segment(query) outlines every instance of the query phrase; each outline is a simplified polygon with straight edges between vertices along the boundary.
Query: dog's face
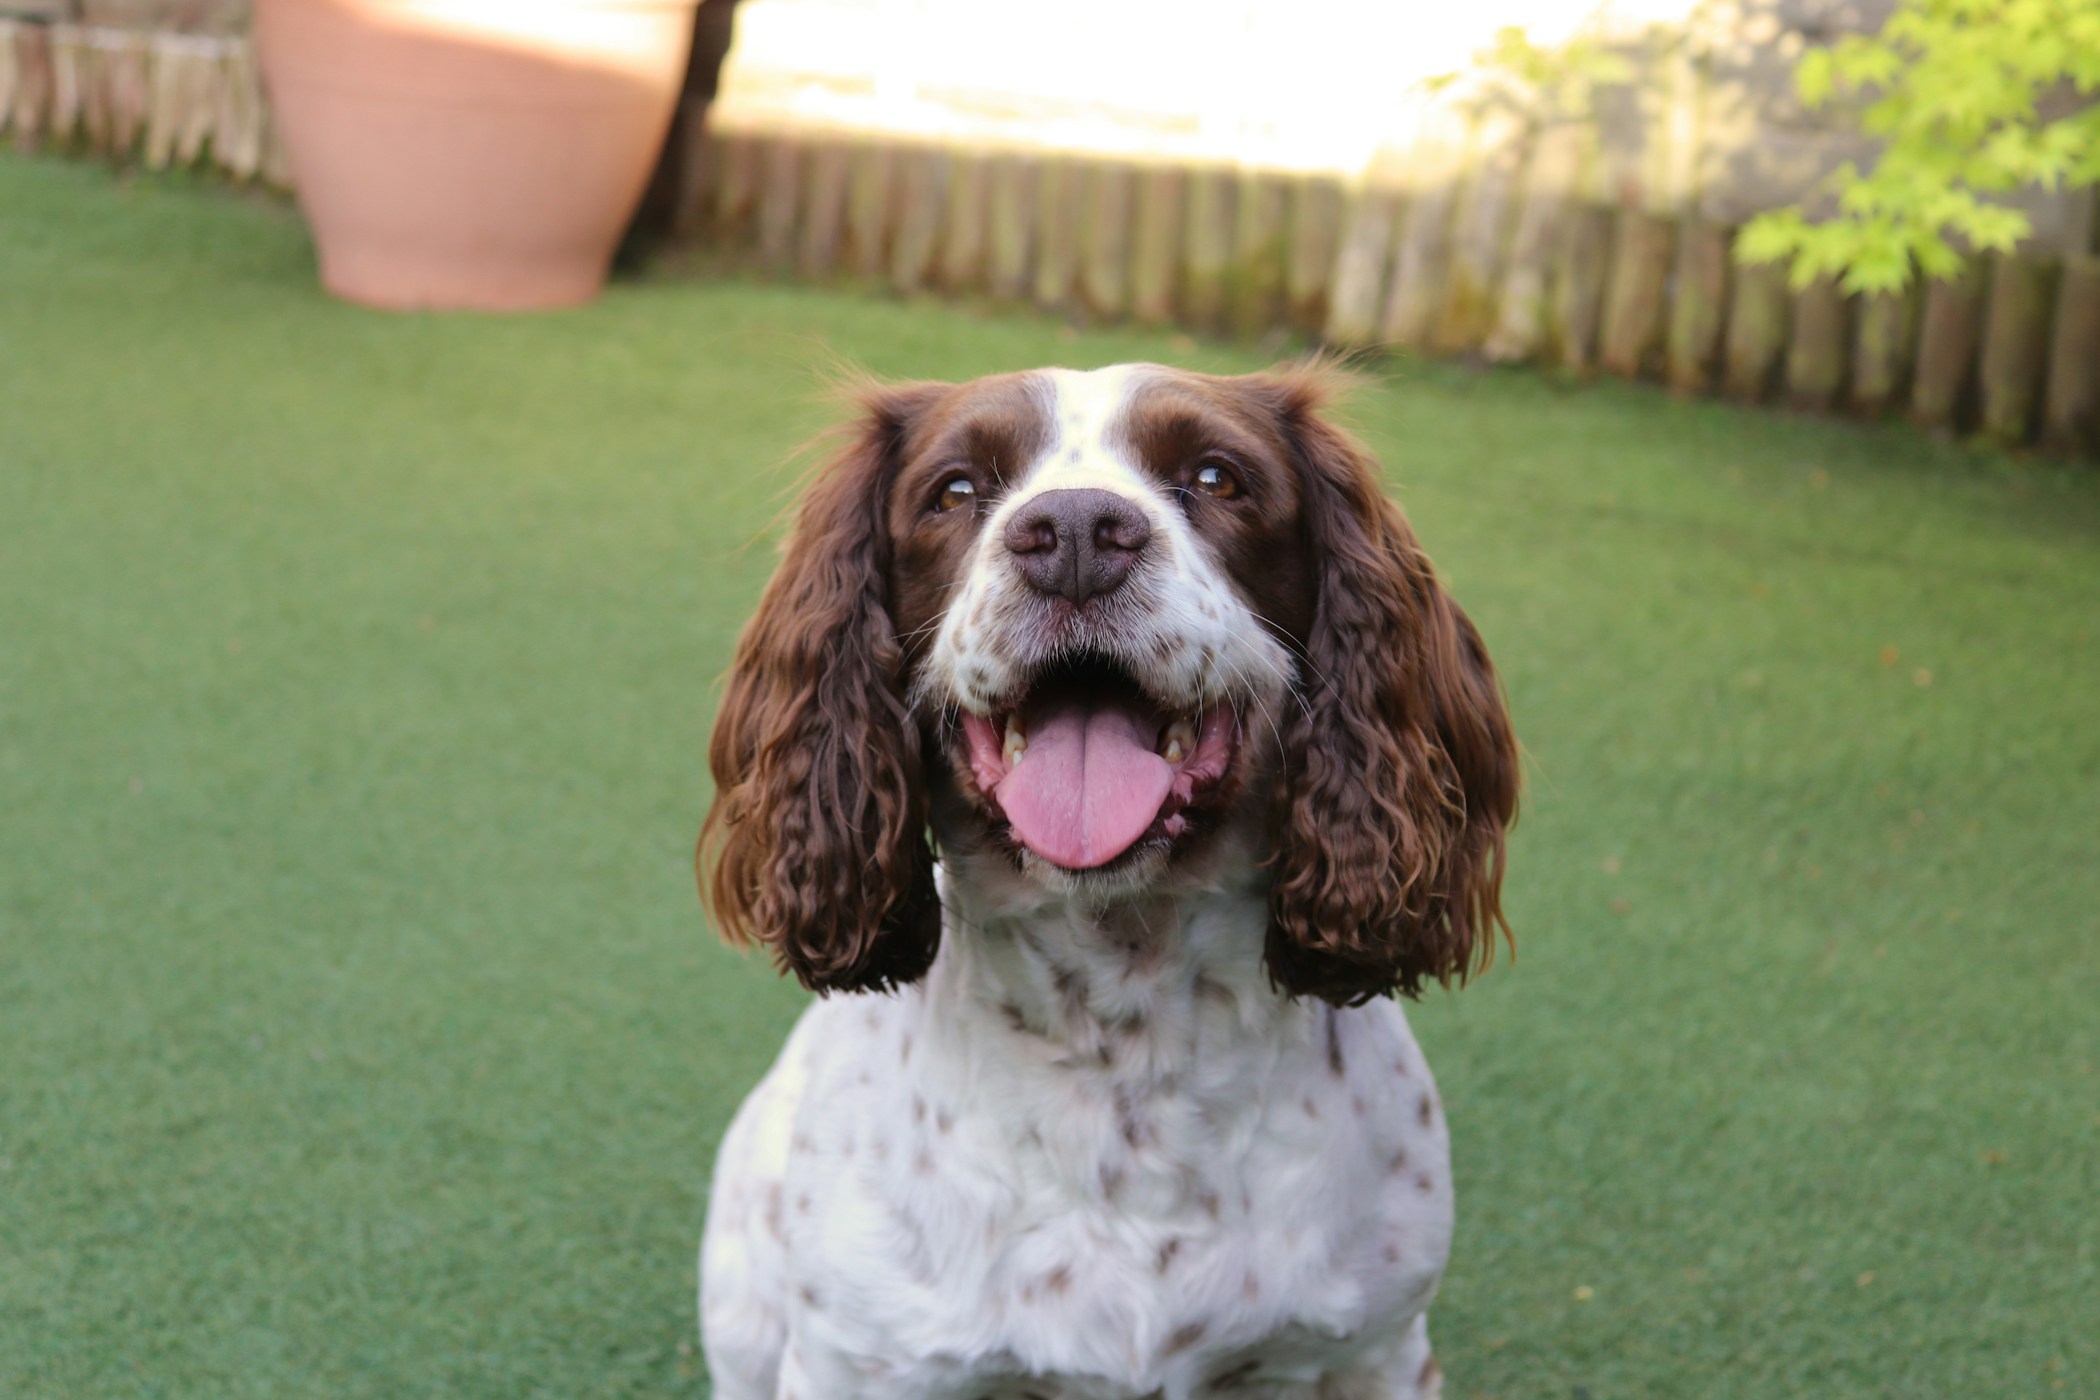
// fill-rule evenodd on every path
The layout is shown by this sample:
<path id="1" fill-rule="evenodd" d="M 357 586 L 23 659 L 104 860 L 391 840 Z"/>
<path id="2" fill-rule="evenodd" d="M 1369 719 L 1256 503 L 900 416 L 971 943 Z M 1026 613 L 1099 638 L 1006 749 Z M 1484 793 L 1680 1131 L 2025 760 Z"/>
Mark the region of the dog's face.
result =
<path id="1" fill-rule="evenodd" d="M 714 905 L 729 934 L 770 943 L 815 988 L 887 986 L 919 975 L 940 933 L 928 832 L 952 855 L 995 860 L 1043 890 L 1106 899 L 1161 890 L 1215 854 L 1221 831 L 1247 832 L 1270 873 L 1269 969 L 1284 990 L 1346 1001 L 1468 972 L 1492 945 L 1504 829 L 1514 814 L 1516 763 L 1506 716 L 1478 635 L 1442 590 L 1363 452 L 1317 416 L 1325 386 L 1315 372 L 1222 379 L 1141 365 L 1085 373 L 1057 370 L 870 392 L 855 442 L 813 487 L 785 562 L 742 643 L 712 753 L 719 794 L 703 837 Z"/>

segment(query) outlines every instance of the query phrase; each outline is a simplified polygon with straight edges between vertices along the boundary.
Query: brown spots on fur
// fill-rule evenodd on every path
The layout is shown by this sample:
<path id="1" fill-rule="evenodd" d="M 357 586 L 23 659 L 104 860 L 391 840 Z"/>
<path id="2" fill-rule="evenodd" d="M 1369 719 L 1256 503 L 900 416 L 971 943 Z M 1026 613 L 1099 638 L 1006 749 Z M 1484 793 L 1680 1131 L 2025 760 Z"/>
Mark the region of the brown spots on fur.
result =
<path id="1" fill-rule="evenodd" d="M 1435 1105 L 1433 1096 L 1425 1093 L 1421 1099 L 1418 1108 L 1418 1120 L 1425 1129 L 1433 1125 L 1435 1114 Z"/>
<path id="2" fill-rule="evenodd" d="M 935 1124 L 937 1132 L 944 1135 L 950 1133 L 954 1125 L 953 1115 L 947 1109 L 936 1109 L 935 1116 Z"/>
<path id="3" fill-rule="evenodd" d="M 1172 1356 L 1189 1349 L 1201 1340 L 1207 1334 L 1207 1324 L 1199 1319 L 1182 1325 L 1168 1336 L 1162 1349 L 1161 1356 Z"/>
<path id="4" fill-rule="evenodd" d="M 1346 1075 L 1346 1067 L 1340 1037 L 1340 1017 L 1332 1006 L 1326 1008 L 1325 1022 L 1327 1063 L 1331 1074 L 1339 1080 Z"/>
<path id="5" fill-rule="evenodd" d="M 913 1166 L 915 1173 L 920 1176 L 929 1177 L 935 1175 L 936 1170 L 934 1160 L 929 1152 L 922 1148 L 915 1155 Z"/>
<path id="6" fill-rule="evenodd" d="M 820 1310 L 819 1296 L 813 1288 L 805 1284 L 798 1287 L 798 1295 L 802 1303 L 807 1307 L 813 1310 Z"/>
<path id="7" fill-rule="evenodd" d="M 1262 1365 L 1259 1359 L 1250 1359 L 1212 1376 L 1205 1383 L 1208 1389 L 1215 1391 L 1226 1391 L 1240 1388 L 1251 1383 Z"/>
<path id="8" fill-rule="evenodd" d="M 1115 1111 L 1120 1132 L 1126 1145 L 1136 1151 L 1156 1137 L 1152 1125 L 1140 1112 L 1133 1091 L 1127 1086 L 1119 1086 L 1115 1092 Z"/>
<path id="9" fill-rule="evenodd" d="M 813 1203 L 811 1197 L 806 1193 L 800 1193 L 797 1198 L 795 1204 L 795 1210 L 798 1215 L 807 1215 L 811 1213 Z"/>
<path id="10" fill-rule="evenodd" d="M 1072 1282 L 1072 1272 L 1068 1265 L 1060 1264 L 1047 1273 L 1042 1280 L 1043 1290 L 1053 1296 L 1061 1296 L 1068 1292 Z"/>
<path id="11" fill-rule="evenodd" d="M 1254 1274 L 1250 1272 L 1244 1277 L 1241 1290 L 1241 1297 L 1250 1302 L 1257 1300 L 1260 1295 L 1260 1283 Z"/>
<path id="12" fill-rule="evenodd" d="M 1418 1174 L 1415 1180 L 1416 1189 L 1423 1194 L 1428 1194 L 1434 1192 L 1435 1184 L 1430 1174 L 1426 1171 Z"/>
<path id="13" fill-rule="evenodd" d="M 791 1141 L 791 1148 L 796 1155 L 812 1155 L 816 1153 L 817 1146 L 814 1140 L 805 1132 L 796 1132 Z"/>
<path id="14" fill-rule="evenodd" d="M 1021 1008 L 1015 1002 L 1005 1001 L 1000 1004 L 999 1011 L 1011 1030 L 1017 1033 L 1026 1033 L 1030 1029 Z"/>
<path id="15" fill-rule="evenodd" d="M 927 1116 L 927 1108 L 923 1097 L 915 1094 L 913 1098 L 913 1106 L 912 1111 L 914 1124 L 923 1124 Z"/>
<path id="16" fill-rule="evenodd" d="M 1221 1199 L 1215 1191 L 1206 1189 L 1199 1194 L 1197 1200 L 1198 1207 L 1208 1220 L 1216 1222 L 1221 1218 Z"/>
<path id="17" fill-rule="evenodd" d="M 1361 1094 L 1352 1094 L 1350 1101 L 1352 1113 L 1357 1118 L 1365 1118 L 1368 1114 L 1368 1105 Z"/>
<path id="18" fill-rule="evenodd" d="M 1121 1167 L 1104 1164 L 1100 1174 L 1100 1183 L 1102 1192 L 1105 1198 L 1112 1203 L 1116 1200 L 1122 1189 L 1125 1179 L 1125 1173 Z"/>
<path id="19" fill-rule="evenodd" d="M 1402 1258 L 1402 1251 L 1398 1241 L 1390 1241 L 1384 1246 L 1383 1256 L 1386 1263 L 1390 1265 L 1398 1265 Z"/>
<path id="20" fill-rule="evenodd" d="M 1404 1146 L 1395 1149 L 1388 1165 L 1388 1172 L 1393 1175 L 1399 1175 L 1406 1171 L 1409 1165 L 1409 1156 Z"/>
<path id="21" fill-rule="evenodd" d="M 1320 1116 L 1320 1111 L 1317 1102 L 1311 1094 L 1306 1094 L 1302 1100 L 1302 1108 L 1309 1119 L 1317 1120 Z"/>
<path id="22" fill-rule="evenodd" d="M 1441 1381 L 1441 1368 L 1433 1354 L 1425 1358 L 1416 1378 L 1417 1390 L 1427 1391 Z"/>
<path id="23" fill-rule="evenodd" d="M 1182 1240 L 1178 1237 L 1170 1237 L 1162 1243 L 1158 1250 L 1155 1262 L 1155 1272 L 1163 1277 L 1167 1273 L 1182 1247 Z"/>
<path id="24" fill-rule="evenodd" d="M 770 1182 L 766 1188 L 763 1210 L 763 1219 L 766 1230 L 775 1239 L 783 1238 L 783 1190 L 780 1182 Z"/>
<path id="25" fill-rule="evenodd" d="M 1053 986 L 1068 1014 L 1076 1014 L 1084 1010 L 1088 995 L 1086 980 L 1078 969 L 1059 963 L 1052 963 L 1051 974 Z"/>

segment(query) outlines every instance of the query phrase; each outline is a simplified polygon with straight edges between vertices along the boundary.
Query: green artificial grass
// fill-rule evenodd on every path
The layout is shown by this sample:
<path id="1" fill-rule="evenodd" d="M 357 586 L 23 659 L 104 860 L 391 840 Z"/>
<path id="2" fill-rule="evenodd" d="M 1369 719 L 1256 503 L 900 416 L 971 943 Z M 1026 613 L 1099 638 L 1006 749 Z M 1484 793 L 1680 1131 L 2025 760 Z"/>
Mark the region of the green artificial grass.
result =
<path id="1" fill-rule="evenodd" d="M 707 798 L 703 746 L 730 642 L 767 572 L 792 449 L 826 421 L 818 373 L 838 358 L 901 377 L 1148 357 L 1239 370 L 1251 354 L 1139 333 L 1076 334 L 1042 320 L 733 282 L 628 282 L 585 311 L 520 319 L 378 315 L 325 300 L 291 212 L 175 179 L 124 183 L 91 168 L 0 158 L 0 1396 L 701 1396 L 692 1262 L 713 1145 L 802 1002 L 765 964 L 715 947 L 690 886 L 689 849 Z M 1353 411 L 1503 668 L 1530 766 L 1507 887 L 1521 958 L 1412 1013 L 1450 1105 L 1462 1207 L 1455 1257 L 1431 1322 L 1454 1397 L 2100 1396 L 2100 490 L 2075 470 L 1979 455 L 1895 429 L 1795 420 L 1606 384 L 1570 393 L 1537 376 L 1400 365 L 1362 394 Z"/>

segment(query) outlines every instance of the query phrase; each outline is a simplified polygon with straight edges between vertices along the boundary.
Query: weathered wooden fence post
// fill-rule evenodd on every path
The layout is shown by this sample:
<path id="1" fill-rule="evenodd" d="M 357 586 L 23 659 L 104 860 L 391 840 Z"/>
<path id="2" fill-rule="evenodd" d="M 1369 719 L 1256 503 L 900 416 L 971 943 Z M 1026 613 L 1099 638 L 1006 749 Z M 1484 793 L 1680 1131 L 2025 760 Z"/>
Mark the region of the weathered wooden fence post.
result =
<path id="1" fill-rule="evenodd" d="M 940 286 L 950 294 L 963 295 L 982 289 L 985 280 L 989 157 L 981 150 L 956 151 L 951 159 L 940 245 L 938 278 Z"/>
<path id="2" fill-rule="evenodd" d="M 1833 408 L 1844 385 L 1850 343 L 1849 304 L 1834 278 L 1822 275 L 1796 294 L 1792 311 L 1792 324 L 1785 364 L 1786 399 L 1790 406 L 1800 410 L 1823 412 Z"/>
<path id="3" fill-rule="evenodd" d="M 1911 401 L 1911 417 L 1921 425 L 1934 428 L 1953 428 L 1964 413 L 1972 384 L 1986 282 L 1986 269 L 1981 258 L 1971 256 L 1955 276 L 1930 282 L 1924 294 Z"/>
<path id="4" fill-rule="evenodd" d="M 1669 315 L 1665 377 L 1671 388 L 1681 393 L 1703 394 L 1711 390 L 1720 361 L 1730 286 L 1732 248 L 1729 231 L 1721 225 L 1697 218 L 1687 220 L 1680 229 L 1675 254 L 1672 303 Z"/>
<path id="5" fill-rule="evenodd" d="M 2064 260 L 2043 414 L 2042 441 L 2052 448 L 2100 453 L 2100 256 L 2074 256 Z"/>
<path id="6" fill-rule="evenodd" d="M 1216 165 L 1201 165 L 1192 170 L 1186 183 L 1185 248 L 1180 296 L 1183 315 L 1189 325 L 1198 331 L 1219 332 L 1227 327 L 1232 299 L 1232 276 L 1238 183 L 1238 172 Z"/>
<path id="7" fill-rule="evenodd" d="M 1724 349 L 1723 388 L 1726 395 L 1744 402 L 1760 402 L 1768 395 L 1787 351 L 1790 298 L 1785 270 L 1772 264 L 1739 264 L 1735 271 Z"/>
<path id="8" fill-rule="evenodd" d="M 1853 411 L 1865 414 L 1880 414 L 1901 401 L 1907 388 L 1916 343 L 1918 296 L 1914 285 L 1895 291 L 1879 292 L 1863 297 L 1856 320 L 1849 402 Z"/>
<path id="9" fill-rule="evenodd" d="M 1134 175 L 1132 168 L 1120 159 L 1092 161 L 1087 171 L 1081 194 L 1081 244 L 1080 281 L 1082 305 L 1091 315 L 1105 320 L 1123 316 L 1129 304 Z"/>
<path id="10" fill-rule="evenodd" d="M 1034 207 L 1037 224 L 1033 293 L 1036 304 L 1048 310 L 1070 310 L 1076 292 L 1081 249 L 1080 164 L 1066 156 L 1048 156 L 1039 163 Z"/>
<path id="11" fill-rule="evenodd" d="M 1400 191 L 1382 182 L 1370 184 L 1357 191 L 1351 199 L 1337 253 L 1323 339 L 1338 346 L 1361 347 L 1373 344 L 1378 334 L 1386 268 L 1401 210 Z"/>
<path id="12" fill-rule="evenodd" d="M 2059 265 L 2056 259 L 2038 254 L 2014 253 L 1994 256 L 1979 368 L 1982 431 L 2004 444 L 2022 444 L 2029 438 L 2042 397 Z"/>
<path id="13" fill-rule="evenodd" d="M 1158 327 L 1175 321 L 1177 284 L 1183 238 L 1181 224 L 1185 205 L 1184 174 L 1178 167 L 1163 164 L 1144 169 L 1140 174 L 1130 276 L 1131 286 L 1130 302 L 1132 315 L 1141 322 Z"/>
<path id="14" fill-rule="evenodd" d="M 806 161 L 802 227 L 798 243 L 797 266 L 803 276 L 819 280 L 830 278 L 838 271 L 841 250 L 844 242 L 853 149 L 846 140 L 834 137 L 813 140 Z"/>
<path id="15" fill-rule="evenodd" d="M 1293 183 L 1289 219 L 1286 291 L 1289 322 L 1293 327 L 1309 335 L 1317 335 L 1325 323 L 1329 288 L 1346 194 L 1338 177 L 1321 174 L 1303 176 Z"/>
<path id="16" fill-rule="evenodd" d="M 1284 311 L 1290 185 L 1282 175 L 1268 170 L 1247 171 L 1237 190 L 1234 264 L 1237 284 L 1232 290 L 1233 324 L 1238 334 L 1249 339 L 1266 334 L 1278 325 Z"/>
<path id="17" fill-rule="evenodd" d="M 1017 153 L 1003 153 L 993 157 L 989 173 L 987 228 L 987 289 L 992 297 L 1005 301 L 1023 301 L 1032 289 L 1033 259 L 1037 245 L 1036 230 L 1038 223 L 1035 200 L 1041 177 L 1038 158 Z"/>

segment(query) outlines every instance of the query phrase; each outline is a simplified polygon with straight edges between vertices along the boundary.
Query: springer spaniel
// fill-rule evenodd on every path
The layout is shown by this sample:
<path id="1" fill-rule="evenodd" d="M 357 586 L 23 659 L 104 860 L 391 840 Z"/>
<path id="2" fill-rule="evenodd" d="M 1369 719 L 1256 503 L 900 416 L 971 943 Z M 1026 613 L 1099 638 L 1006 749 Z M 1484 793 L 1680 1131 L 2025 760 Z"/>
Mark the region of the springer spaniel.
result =
<path id="1" fill-rule="evenodd" d="M 1475 629 L 1443 588 L 1362 448 L 1319 416 L 1329 378 L 1317 369 L 1227 379 L 1140 365 L 868 389 L 850 443 L 810 488 L 782 564 L 740 642 L 710 753 L 718 793 L 701 838 L 704 885 L 727 937 L 760 944 L 819 994 L 723 1141 L 702 1252 L 701 1322 L 717 1400 L 1168 1400 L 1204 1396 L 1417 1400 L 1441 1389 L 1423 1318 L 1448 1255 L 1453 1212 L 1446 1129 L 1431 1077 L 1393 994 L 1465 977 L 1490 959 L 1519 762 L 1495 675 Z"/>

